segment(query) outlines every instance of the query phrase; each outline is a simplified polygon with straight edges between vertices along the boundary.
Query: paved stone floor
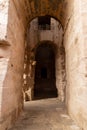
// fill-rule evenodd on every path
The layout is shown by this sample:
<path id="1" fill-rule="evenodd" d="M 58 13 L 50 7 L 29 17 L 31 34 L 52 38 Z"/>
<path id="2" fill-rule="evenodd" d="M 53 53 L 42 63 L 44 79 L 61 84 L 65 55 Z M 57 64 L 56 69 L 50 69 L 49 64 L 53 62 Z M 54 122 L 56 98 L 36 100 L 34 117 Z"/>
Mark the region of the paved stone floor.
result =
<path id="1" fill-rule="evenodd" d="M 25 105 L 24 112 L 21 116 L 20 118 L 16 123 L 14 127 L 9 130 L 81 130 L 69 116 L 68 116 L 66 111 L 65 108 L 64 104 L 59 102 L 58 101 L 56 98 L 51 98 L 53 99 L 35 100 L 37 101 L 26 102 Z"/>

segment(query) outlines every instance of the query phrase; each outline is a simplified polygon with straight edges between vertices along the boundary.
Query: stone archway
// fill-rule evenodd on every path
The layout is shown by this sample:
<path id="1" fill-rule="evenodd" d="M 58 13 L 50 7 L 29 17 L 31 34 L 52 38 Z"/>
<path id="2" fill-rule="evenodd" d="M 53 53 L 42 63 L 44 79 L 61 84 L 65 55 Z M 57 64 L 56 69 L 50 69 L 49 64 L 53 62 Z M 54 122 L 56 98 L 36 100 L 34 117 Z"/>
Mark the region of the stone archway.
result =
<path id="1" fill-rule="evenodd" d="M 28 25 L 32 19 L 33 19 L 38 16 L 42 16 L 49 15 L 55 18 L 60 20 L 63 26 L 62 18 L 63 19 L 61 15 L 59 14 L 62 14 L 62 8 L 63 4 L 62 0 L 59 2 L 56 0 L 54 2 L 47 0 L 48 1 L 42 0 L 41 0 L 38 2 L 35 0 L 25 0 L 18 2 L 18 0 L 13 1 L 11 0 L 7 0 L 9 1 L 4 0 L 5 3 L 3 4 L 6 4 L 5 9 L 5 13 L 3 13 L 3 17 L 4 15 L 6 20 L 6 23 L 3 24 L 3 22 L 1 23 L 2 27 L 4 30 L 2 38 L 3 43 L 1 45 L 3 46 L 2 49 L 3 51 L 2 55 L 3 59 L 1 59 L 1 64 L 5 63 L 4 73 L 1 74 L 2 79 L 1 84 L 1 89 L 0 87 L 2 94 L 0 95 L 1 97 L 1 104 L 2 104 L 0 108 L 2 113 L 1 117 L 3 121 L 2 126 L 6 124 L 8 124 L 5 129 L 7 129 L 8 126 L 9 128 L 9 124 L 13 123 L 18 116 L 21 111 L 23 107 L 23 98 L 22 94 L 23 76 L 24 70 L 23 66 L 24 62 L 24 57 L 25 47 L 26 49 L 25 43 L 27 42 L 26 35 Z M 7 42 L 9 46 L 7 48 L 7 44 L 3 44 Z M 4 119 L 8 120 L 8 123 L 4 121 Z M 4 55 L 4 53 L 6 49 L 6 53 Z M 55 9 L 53 8 L 56 7 Z M 9 116 L 9 121 L 8 119 Z M 57 1 L 57 5 L 56 3 Z M 13 102 L 14 100 L 14 104 Z"/>
<path id="2" fill-rule="evenodd" d="M 86 82 L 84 78 L 83 79 L 84 75 L 81 71 L 82 76 L 77 74 L 77 69 L 79 73 L 81 68 L 79 67 L 84 66 L 82 60 L 84 56 L 83 50 L 80 48 L 82 47 L 84 48 L 81 42 L 82 31 L 80 30 L 81 26 L 81 22 L 76 22 L 83 17 L 81 17 L 81 10 L 80 12 L 81 5 L 77 3 L 79 2 L 77 1 L 61 0 L 19 0 L 21 1 L 15 0 L 2 0 L 2 6 L 0 3 L 0 9 L 4 11 L 0 12 L 2 14 L 2 18 L 4 18 L 5 22 L 1 21 L 0 26 L 0 31 L 4 32 L 0 34 L 0 46 L 1 52 L 0 61 L 1 59 L 0 65 L 4 67 L 1 68 L 1 79 L 0 84 L 1 82 L 0 93 L 1 91 L 0 100 L 0 110 L 2 114 L 0 115 L 2 123 L 2 128 L 7 129 L 15 120 L 18 116 L 22 109 L 23 103 L 22 91 L 23 77 L 24 70 L 23 69 L 24 60 L 25 44 L 27 41 L 26 37 L 27 31 L 28 26 L 31 20 L 39 16 L 42 16 L 49 15 L 55 18 L 60 21 L 61 24 L 64 29 L 64 43 L 66 54 L 66 59 L 67 81 L 67 103 L 69 111 L 74 119 L 81 123 L 82 121 L 78 118 L 80 114 L 83 119 L 83 120 L 87 120 L 86 116 L 82 116 L 82 115 L 80 104 L 82 107 L 82 111 L 84 109 L 86 113 L 86 107 L 83 106 L 79 100 L 80 100 L 76 89 L 80 90 L 79 86 L 83 87 L 83 81 L 86 85 Z M 63 45 L 60 45 L 57 57 L 57 63 L 61 63 L 57 69 L 56 68 L 58 74 L 58 71 L 63 78 L 58 78 L 56 83 L 57 85 L 60 81 L 60 89 L 58 90 L 64 90 L 65 84 L 65 82 L 61 81 L 61 79 L 65 79 L 65 74 L 64 70 L 65 66 L 63 66 L 62 62 L 65 63 L 64 60 L 64 50 Z M 60 100 L 64 101 L 64 95 L 63 91 L 60 91 Z M 77 107 L 75 112 L 73 112 L 74 108 L 74 107 L 77 103 L 79 107 Z M 79 84 L 78 78 L 81 79 L 81 84 Z M 81 61 L 80 66 L 79 66 L 78 62 L 79 62 Z M 73 54 L 74 50 L 75 52 L 73 57 Z M 74 60 L 75 60 L 75 64 L 74 65 Z M 71 68 L 72 63 L 73 65 Z M 82 89 L 84 92 L 85 90 Z M 83 97 L 80 98 L 83 99 Z M 83 102 L 86 103 L 86 101 Z M 78 28 L 79 25 L 79 30 Z M 77 50 L 78 47 L 78 52 Z M 73 108 L 72 106 L 73 103 Z M 77 85 L 77 89 L 76 88 Z"/>
<path id="3" fill-rule="evenodd" d="M 63 102 L 65 99 L 65 87 L 66 83 L 65 76 L 65 50 L 62 44 L 59 45 L 59 46 L 50 41 L 44 41 L 40 42 L 35 46 L 34 47 L 32 51 L 32 52 L 28 50 L 29 54 L 30 57 L 28 58 L 27 62 L 27 64 L 26 65 L 31 67 L 26 68 L 26 83 L 28 84 L 25 84 L 25 88 L 27 91 L 29 96 L 29 100 L 35 99 L 34 98 L 34 91 L 35 79 L 34 81 L 35 75 L 35 68 L 38 58 L 35 58 L 37 49 L 40 46 L 45 44 L 43 43 L 46 43 L 51 46 L 52 46 L 52 49 L 55 50 L 55 70 L 53 71 L 55 74 L 55 76 L 56 80 L 55 80 L 58 97 L 59 100 Z M 38 75 L 39 77 L 41 73 L 39 71 Z M 26 56 L 28 57 L 28 55 Z M 39 67 L 41 67 L 40 65 Z"/>
<path id="4" fill-rule="evenodd" d="M 52 30 L 47 30 L 42 31 L 38 30 L 38 24 L 37 19 L 38 17 L 34 19 L 30 22 L 30 27 L 28 31 L 27 32 L 27 44 L 26 51 L 27 57 L 26 68 L 27 71 L 26 75 L 27 75 L 25 80 L 27 84 L 24 86 L 28 87 L 26 89 L 29 94 L 28 94 L 30 98 L 31 101 L 33 98 L 34 90 L 33 92 L 34 86 L 34 78 L 35 68 L 32 64 L 34 60 L 35 62 L 35 54 L 36 48 L 37 48 L 39 44 L 44 44 L 42 43 L 46 42 L 50 44 L 54 44 L 55 43 L 54 47 L 55 46 L 54 50 L 56 51 L 55 60 L 55 70 L 56 80 L 57 78 L 56 82 L 56 86 L 58 91 L 58 98 L 60 101 L 64 101 L 65 97 L 65 91 L 64 93 L 65 85 L 65 59 L 64 61 L 65 57 L 65 54 L 63 50 L 65 50 L 62 48 L 64 48 L 62 43 L 63 37 L 63 30 L 61 24 L 56 20 L 52 17 L 50 15 L 50 17 L 52 21 L 51 26 Z M 32 71 L 28 72 L 29 71 L 28 66 L 30 66 L 31 70 Z M 29 79 L 28 75 L 31 75 Z M 32 61 L 32 63 L 29 62 Z M 27 74 L 30 73 L 32 74 Z M 55 27 L 54 25 L 55 23 Z"/>
<path id="5" fill-rule="evenodd" d="M 28 1 L 28 2 L 25 0 L 25 2 L 27 5 L 26 12 L 27 10 L 28 16 L 29 17 L 25 17 L 29 20 L 26 22 L 30 23 L 33 19 L 37 17 L 42 16 L 48 15 L 56 19 L 57 20 L 59 20 L 63 28 L 64 28 L 65 18 L 63 14 L 65 11 L 65 9 L 63 8 L 66 3 L 65 4 L 63 0 L 58 1 L 58 0 L 51 1 L 49 0 L 38 0 L 40 1 L 32 0 Z"/>

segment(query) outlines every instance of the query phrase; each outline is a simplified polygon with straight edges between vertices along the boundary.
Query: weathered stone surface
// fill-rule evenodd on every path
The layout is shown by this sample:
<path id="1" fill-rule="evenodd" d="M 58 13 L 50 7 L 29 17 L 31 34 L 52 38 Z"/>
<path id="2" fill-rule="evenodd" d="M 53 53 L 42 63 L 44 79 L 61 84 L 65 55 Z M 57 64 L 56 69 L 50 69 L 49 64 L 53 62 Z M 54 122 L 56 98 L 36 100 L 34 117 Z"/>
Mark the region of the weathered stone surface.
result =
<path id="1" fill-rule="evenodd" d="M 60 83 L 66 78 L 66 90 L 66 103 L 68 111 L 71 116 L 75 121 L 79 123 L 79 124 L 83 130 L 87 130 L 87 95 L 87 72 L 86 74 L 87 68 L 87 46 L 86 42 L 87 38 L 86 34 L 87 30 L 86 31 L 87 23 L 87 1 L 85 0 L 81 1 L 73 0 L 37 0 L 0 0 L 0 62 L 0 97 L 0 113 L 2 126 L 2 130 L 8 129 L 12 124 L 18 116 L 21 111 L 23 103 L 22 90 L 23 82 L 24 60 L 25 44 L 27 40 L 26 39 L 27 29 L 29 26 L 29 22 L 33 19 L 38 16 L 49 15 L 55 18 L 60 21 L 62 26 L 64 30 L 63 38 L 63 42 L 65 50 L 65 58 L 66 59 L 62 58 L 62 51 L 59 50 L 61 57 L 59 58 L 62 64 L 58 69 L 62 70 L 62 67 L 64 67 L 63 63 L 65 62 L 66 64 L 66 74 L 64 78 L 63 75 L 64 77 L 65 72 L 60 71 L 59 74 L 60 74 L 62 78 L 62 79 L 57 77 Z M 64 88 L 65 84 L 62 84 L 61 87 Z M 16 117 L 15 115 L 13 119 L 13 116 L 16 112 Z M 62 96 L 65 93 L 61 93 Z"/>
<path id="2" fill-rule="evenodd" d="M 67 79 L 66 92 L 67 105 L 70 114 L 72 118 L 73 118 L 79 123 L 81 127 L 85 130 L 87 129 L 87 126 L 84 127 L 84 123 L 85 125 L 87 121 L 86 115 L 85 117 L 84 112 L 86 112 L 86 100 L 87 97 L 85 93 L 86 92 L 85 85 L 86 81 L 84 77 L 85 77 L 85 71 L 86 73 L 85 67 L 86 61 L 85 63 L 84 56 L 85 58 L 84 44 L 84 40 L 83 31 L 85 31 L 85 27 L 83 30 L 82 26 L 82 22 L 83 16 L 85 18 L 81 12 L 81 11 L 85 9 L 85 7 L 84 6 L 82 10 L 82 6 L 84 2 L 79 1 L 79 4 L 76 0 L 74 4 L 74 6 L 72 2 L 70 2 L 72 5 L 68 7 L 70 8 L 68 13 L 72 12 L 71 13 L 71 15 L 69 19 L 68 20 L 65 34 L 64 38 L 64 42 L 66 54 L 66 81 Z M 86 2 L 85 5 L 86 7 Z M 72 8 L 73 6 L 73 10 Z M 78 21 L 79 19 L 79 23 Z M 85 22 L 85 20 L 83 21 Z M 83 105 L 84 103 L 85 105 Z M 78 6 L 75 6 L 76 5 Z M 79 93 L 80 92 L 82 93 Z"/>

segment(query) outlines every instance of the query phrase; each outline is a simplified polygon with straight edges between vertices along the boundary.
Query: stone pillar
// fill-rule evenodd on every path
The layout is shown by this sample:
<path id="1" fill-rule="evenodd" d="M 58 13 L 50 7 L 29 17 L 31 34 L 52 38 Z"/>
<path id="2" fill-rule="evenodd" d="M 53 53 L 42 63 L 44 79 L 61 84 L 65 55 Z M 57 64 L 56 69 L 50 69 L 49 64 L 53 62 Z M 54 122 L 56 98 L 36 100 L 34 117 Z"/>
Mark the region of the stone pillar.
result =
<path id="1" fill-rule="evenodd" d="M 56 57 L 56 84 L 58 91 L 58 99 L 63 102 L 65 99 L 65 56 L 64 49 L 62 46 L 58 48 L 58 51 Z"/>

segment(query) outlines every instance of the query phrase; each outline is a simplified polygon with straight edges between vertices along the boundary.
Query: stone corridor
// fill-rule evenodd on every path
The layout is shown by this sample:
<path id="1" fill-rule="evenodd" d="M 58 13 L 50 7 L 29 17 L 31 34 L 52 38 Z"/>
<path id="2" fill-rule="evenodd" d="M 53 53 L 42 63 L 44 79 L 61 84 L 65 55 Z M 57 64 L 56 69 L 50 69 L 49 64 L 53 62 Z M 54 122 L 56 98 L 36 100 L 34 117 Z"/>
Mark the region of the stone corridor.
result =
<path id="1" fill-rule="evenodd" d="M 0 130 L 57 130 L 81 130 L 87 130 L 87 0 L 0 0 Z M 40 100 L 39 97 L 44 98 L 53 98 Z M 28 100 L 30 102 L 26 102 L 23 109 L 23 103 Z M 66 107 L 60 102 L 65 102 Z M 38 101 L 30 101 L 34 99 Z M 58 99 L 53 97 L 57 97 L 58 95 Z"/>
<path id="2" fill-rule="evenodd" d="M 54 98 L 50 99 L 44 99 L 35 101 L 27 102 L 25 104 L 24 111 L 19 119 L 16 123 L 14 127 L 9 130 L 83 130 L 81 129 L 80 129 L 68 115 L 65 109 L 65 108 L 64 104 L 59 102 L 57 98 Z"/>

